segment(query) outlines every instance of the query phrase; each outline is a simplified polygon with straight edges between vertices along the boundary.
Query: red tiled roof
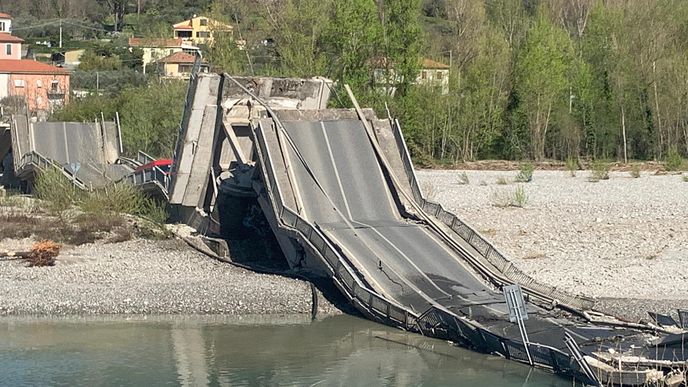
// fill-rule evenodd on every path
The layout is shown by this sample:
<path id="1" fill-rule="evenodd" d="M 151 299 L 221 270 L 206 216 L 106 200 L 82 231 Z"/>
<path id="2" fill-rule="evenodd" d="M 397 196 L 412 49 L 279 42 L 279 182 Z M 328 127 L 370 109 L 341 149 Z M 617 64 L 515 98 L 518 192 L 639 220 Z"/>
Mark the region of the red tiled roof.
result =
<path id="1" fill-rule="evenodd" d="M 6 13 L 4 13 L 0 12 L 0 18 L 8 19 L 12 19 L 12 16 Z"/>
<path id="2" fill-rule="evenodd" d="M 421 68 L 424 69 L 448 69 L 451 67 L 447 65 L 427 58 L 422 59 Z"/>
<path id="3" fill-rule="evenodd" d="M 0 32 L 0 42 L 7 43 L 20 43 L 24 41 L 24 40 L 18 37 L 14 36 L 9 33 L 4 32 Z"/>
<path id="4" fill-rule="evenodd" d="M 128 42 L 129 46 L 136 47 L 181 47 L 183 43 L 182 38 L 160 39 L 134 38 L 129 38 Z"/>
<path id="5" fill-rule="evenodd" d="M 68 74 L 67 70 L 32 60 L 19 60 L 5 59 L 0 61 L 0 73 L 23 74 Z"/>
<path id="6" fill-rule="evenodd" d="M 197 58 L 195 56 L 181 51 L 172 54 L 166 57 L 159 59 L 158 62 L 164 63 L 168 63 L 193 64 Z"/>

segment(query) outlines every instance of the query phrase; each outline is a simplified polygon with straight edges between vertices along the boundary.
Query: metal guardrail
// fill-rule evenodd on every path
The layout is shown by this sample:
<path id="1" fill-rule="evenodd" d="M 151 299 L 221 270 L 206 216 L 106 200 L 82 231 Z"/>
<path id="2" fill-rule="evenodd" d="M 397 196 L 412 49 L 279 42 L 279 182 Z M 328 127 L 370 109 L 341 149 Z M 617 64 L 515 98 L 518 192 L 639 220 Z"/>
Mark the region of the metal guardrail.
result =
<path id="1" fill-rule="evenodd" d="M 291 231 L 299 239 L 322 259 L 331 272 L 336 282 L 351 300 L 356 302 L 372 317 L 407 328 L 416 326 L 417 315 L 406 308 L 382 297 L 376 292 L 368 288 L 358 276 L 344 257 L 337 251 L 323 232 L 304 219 L 298 213 L 283 205 L 282 194 L 276 181 L 272 158 L 266 145 L 263 135 L 260 131 L 256 131 L 256 149 L 264 175 L 268 178 L 267 194 L 272 197 L 273 208 L 281 228 Z"/>
<path id="2" fill-rule="evenodd" d="M 528 364 L 529 361 L 524 343 L 496 335 L 480 327 L 475 326 L 451 313 L 432 307 L 425 312 L 417 319 L 417 327 L 423 335 L 461 343 L 484 353 L 499 354 L 506 358 Z M 570 355 L 556 348 L 536 343 L 529 343 L 528 348 L 533 362 L 537 365 L 551 368 L 556 373 L 574 377 L 579 380 L 585 382 L 589 379 Z"/>
<path id="3" fill-rule="evenodd" d="M 79 188 L 83 190 L 87 190 L 86 185 L 82 182 L 72 173 L 63 166 L 45 157 L 34 151 L 32 151 L 21 156 L 19 164 L 15 166 L 15 170 L 18 175 L 20 175 L 21 171 L 31 166 L 35 167 L 39 170 L 44 170 L 51 167 L 57 168 Z"/>
<path id="4" fill-rule="evenodd" d="M 152 168 L 141 170 L 127 175 L 122 179 L 135 186 L 141 186 L 147 184 L 154 184 L 159 187 L 166 197 L 168 193 L 169 181 L 169 175 L 157 166 Z"/>

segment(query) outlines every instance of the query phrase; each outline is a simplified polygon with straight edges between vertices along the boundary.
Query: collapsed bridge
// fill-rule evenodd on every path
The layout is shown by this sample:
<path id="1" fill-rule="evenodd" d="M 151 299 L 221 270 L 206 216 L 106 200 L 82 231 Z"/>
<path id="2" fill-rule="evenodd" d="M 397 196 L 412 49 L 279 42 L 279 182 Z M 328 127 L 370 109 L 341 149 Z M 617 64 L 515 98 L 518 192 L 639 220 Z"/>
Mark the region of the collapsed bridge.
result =
<path id="1" fill-rule="evenodd" d="M 594 311 L 594 300 L 571 295 L 537 282 L 520 271 L 472 228 L 440 206 L 423 198 L 398 121 L 390 117 L 379 119 L 371 109 L 360 109 L 349 90 L 355 109 L 326 109 L 332 85 L 327 79 L 234 78 L 227 75 L 202 74 L 192 77 L 169 185 L 169 200 L 178 218 L 205 234 L 227 234 L 237 230 L 246 214 L 245 205 L 256 200 L 291 267 L 332 278 L 338 289 L 358 310 L 373 320 L 533 365 L 542 366 L 588 383 L 639 385 L 657 381 L 668 385 L 685 383 L 686 344 L 682 343 L 686 332 L 677 327 L 661 327 L 627 323 Z M 509 320 L 509 312 L 501 288 L 520 283 L 526 296 L 528 340 L 522 339 L 518 326 Z"/>

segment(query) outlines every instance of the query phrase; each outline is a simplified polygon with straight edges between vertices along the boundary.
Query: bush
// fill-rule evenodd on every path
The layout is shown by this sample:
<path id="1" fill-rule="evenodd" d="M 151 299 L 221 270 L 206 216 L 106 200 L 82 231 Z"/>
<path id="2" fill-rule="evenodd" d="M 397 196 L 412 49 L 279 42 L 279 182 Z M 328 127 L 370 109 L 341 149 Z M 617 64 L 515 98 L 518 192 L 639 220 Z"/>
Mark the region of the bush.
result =
<path id="1" fill-rule="evenodd" d="M 631 164 L 631 169 L 629 173 L 633 178 L 639 178 L 641 175 L 640 167 L 639 164 L 633 164 L 632 166 Z"/>
<path id="2" fill-rule="evenodd" d="M 668 152 L 665 161 L 665 166 L 668 171 L 678 171 L 683 167 L 684 161 L 681 155 L 676 147 L 672 147 Z"/>
<path id="3" fill-rule="evenodd" d="M 64 212 L 80 200 L 82 193 L 63 173 L 58 167 L 51 167 L 39 173 L 35 181 L 34 190 L 36 197 L 45 201 L 47 205 L 47 209 L 52 213 L 58 215 L 61 219 Z"/>
<path id="4" fill-rule="evenodd" d="M 500 177 L 496 180 L 496 184 L 501 185 L 507 185 L 508 183 L 507 179 L 504 177 Z"/>
<path id="5" fill-rule="evenodd" d="M 465 171 L 463 172 L 461 172 L 458 177 L 458 183 L 461 185 L 468 185 L 470 182 L 468 177 Z"/>
<path id="6" fill-rule="evenodd" d="M 578 168 L 578 164 L 576 159 L 572 157 L 568 157 L 566 161 L 566 167 L 572 177 L 576 177 L 576 172 Z"/>
<path id="7" fill-rule="evenodd" d="M 515 179 L 516 182 L 526 183 L 532 181 L 533 173 L 534 171 L 534 167 L 532 163 L 522 163 L 518 174 Z"/>
<path id="8" fill-rule="evenodd" d="M 682 175 L 682 179 L 684 182 L 688 182 L 688 175 Z"/>
<path id="9" fill-rule="evenodd" d="M 605 180 L 609 179 L 609 174 L 610 164 L 601 160 L 596 160 L 592 163 L 590 175 L 588 180 L 591 182 L 597 182 L 601 180 Z"/>
<path id="10" fill-rule="evenodd" d="M 514 191 L 510 191 L 504 190 L 494 192 L 492 196 L 492 204 L 497 207 L 503 208 L 508 207 L 516 207 L 521 208 L 525 207 L 529 200 L 528 196 L 523 185 L 518 185 Z"/>

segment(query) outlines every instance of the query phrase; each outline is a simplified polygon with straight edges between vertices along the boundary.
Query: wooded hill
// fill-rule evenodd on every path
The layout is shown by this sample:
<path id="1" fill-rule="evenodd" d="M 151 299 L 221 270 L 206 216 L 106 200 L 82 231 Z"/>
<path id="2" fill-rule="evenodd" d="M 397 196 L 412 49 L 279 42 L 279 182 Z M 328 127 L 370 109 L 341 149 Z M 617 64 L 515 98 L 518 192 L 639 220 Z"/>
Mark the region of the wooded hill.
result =
<path id="1" fill-rule="evenodd" d="M 423 0 L 227 0 L 205 1 L 173 0 L 0 0 L 0 9 L 26 19 L 67 17 L 100 23 L 141 36 L 157 36 L 171 33 L 170 24 L 198 13 L 235 25 L 233 39 L 246 41 L 246 50 L 240 50 L 226 38 L 207 48 L 207 57 L 217 69 L 237 74 L 288 76 L 324 75 L 351 84 L 362 102 L 384 113 L 386 102 L 393 114 L 399 117 L 416 159 L 449 162 L 486 158 L 529 159 L 589 157 L 599 159 L 662 159 L 688 153 L 688 2 L 683 0 Z M 410 85 L 418 69 L 418 57 L 426 57 L 452 64 L 449 95 L 441 95 L 440 90 Z M 394 98 L 380 94 L 373 85 L 373 64 L 376 58 L 389 58 L 400 78 Z M 346 97 L 337 92 L 332 103 L 346 106 Z"/>

